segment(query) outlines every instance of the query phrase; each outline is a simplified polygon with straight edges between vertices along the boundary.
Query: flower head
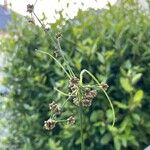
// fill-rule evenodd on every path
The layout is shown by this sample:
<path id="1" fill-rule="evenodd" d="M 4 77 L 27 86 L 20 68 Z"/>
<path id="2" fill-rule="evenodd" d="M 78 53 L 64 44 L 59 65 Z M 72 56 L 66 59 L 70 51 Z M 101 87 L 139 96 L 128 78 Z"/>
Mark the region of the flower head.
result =
<path id="1" fill-rule="evenodd" d="M 74 116 L 70 116 L 67 120 L 67 124 L 73 125 L 74 124 L 75 124 L 76 119 L 75 118 Z"/>
<path id="2" fill-rule="evenodd" d="M 34 7 L 34 5 L 30 4 L 28 4 L 27 7 L 27 12 L 32 13 L 33 13 Z"/>
<path id="3" fill-rule="evenodd" d="M 44 121 L 44 128 L 47 130 L 53 129 L 55 126 L 56 125 L 56 121 L 51 119 L 46 120 L 48 121 Z"/>

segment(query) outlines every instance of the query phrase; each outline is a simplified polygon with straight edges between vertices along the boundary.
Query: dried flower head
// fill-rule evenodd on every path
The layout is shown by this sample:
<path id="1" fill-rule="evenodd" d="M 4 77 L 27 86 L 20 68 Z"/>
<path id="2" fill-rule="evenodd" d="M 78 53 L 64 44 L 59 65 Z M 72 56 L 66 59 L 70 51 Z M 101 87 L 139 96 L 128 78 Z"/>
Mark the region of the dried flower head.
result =
<path id="1" fill-rule="evenodd" d="M 78 88 L 79 84 L 79 79 L 76 77 L 72 78 L 69 82 L 69 88 L 72 92 L 76 90 Z"/>
<path id="2" fill-rule="evenodd" d="M 34 7 L 34 5 L 30 4 L 28 4 L 27 7 L 27 12 L 32 13 L 33 13 Z"/>
<path id="3" fill-rule="evenodd" d="M 96 98 L 97 92 L 96 90 L 89 90 L 85 92 L 85 97 L 87 98 L 91 98 L 92 100 L 95 96 Z"/>
<path id="4" fill-rule="evenodd" d="M 53 100 L 53 102 L 49 104 L 49 108 L 53 113 L 60 114 L 61 109 L 60 108 L 58 105 L 59 104 L 56 104 Z"/>
<path id="5" fill-rule="evenodd" d="M 75 124 L 76 119 L 75 118 L 74 116 L 70 116 L 67 120 L 67 124 L 73 125 L 74 124 Z"/>
<path id="6" fill-rule="evenodd" d="M 84 107 L 88 107 L 91 106 L 92 100 L 93 99 L 84 99 L 80 102 L 82 102 L 82 106 Z"/>
<path id="7" fill-rule="evenodd" d="M 44 128 L 47 130 L 53 129 L 55 126 L 56 125 L 56 121 L 51 119 L 46 120 L 48 121 L 44 121 Z"/>
<path id="8" fill-rule="evenodd" d="M 108 88 L 109 87 L 108 84 L 104 83 L 101 83 L 100 86 L 102 89 L 106 91 Z"/>

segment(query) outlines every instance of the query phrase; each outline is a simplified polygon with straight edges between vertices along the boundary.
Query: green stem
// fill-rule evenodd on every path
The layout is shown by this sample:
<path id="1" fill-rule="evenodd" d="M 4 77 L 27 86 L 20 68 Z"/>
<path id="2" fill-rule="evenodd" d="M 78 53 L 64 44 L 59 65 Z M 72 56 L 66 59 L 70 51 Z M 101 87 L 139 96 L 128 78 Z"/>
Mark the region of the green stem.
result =
<path id="1" fill-rule="evenodd" d="M 66 70 L 56 58 L 49 53 L 48 53 L 44 51 L 38 50 L 37 52 L 43 53 L 46 54 L 56 61 L 57 63 L 63 70 L 69 78 L 70 80 L 71 78 L 71 77 L 67 71 Z"/>
<path id="2" fill-rule="evenodd" d="M 71 94 L 64 93 L 64 92 L 56 88 L 53 89 L 55 90 L 61 94 L 62 95 L 67 96 L 71 96 Z"/>
<path id="3" fill-rule="evenodd" d="M 80 128 L 81 142 L 81 150 L 84 150 L 84 144 L 83 131 L 83 117 L 82 110 L 82 106 L 80 106 L 80 110 L 79 114 L 80 118 Z"/>
<path id="4" fill-rule="evenodd" d="M 86 73 L 90 75 L 95 82 L 99 85 L 101 84 L 99 82 L 94 75 L 87 70 L 85 69 L 83 69 L 80 74 L 80 84 L 82 87 L 83 81 L 83 74 Z M 104 89 L 100 87 L 103 92 L 104 93 L 106 97 L 109 102 L 110 106 L 112 110 L 113 116 L 113 121 L 112 126 L 114 126 L 115 122 L 115 117 L 116 119 L 115 114 L 115 113 L 113 105 L 108 95 Z"/>
<path id="5" fill-rule="evenodd" d="M 65 62 L 67 66 L 68 70 L 73 77 L 75 77 L 75 75 L 70 66 L 69 65 L 68 61 L 67 60 L 64 55 L 61 47 L 59 37 L 57 40 L 58 46 L 59 52 L 60 50 L 61 55 Z"/>

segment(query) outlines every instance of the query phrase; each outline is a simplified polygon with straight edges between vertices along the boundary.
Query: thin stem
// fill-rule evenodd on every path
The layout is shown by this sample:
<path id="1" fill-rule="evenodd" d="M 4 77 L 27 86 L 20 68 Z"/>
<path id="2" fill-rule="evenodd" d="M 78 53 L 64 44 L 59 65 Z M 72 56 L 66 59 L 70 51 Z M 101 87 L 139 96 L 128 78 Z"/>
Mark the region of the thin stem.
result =
<path id="1" fill-rule="evenodd" d="M 80 106 L 80 110 L 79 114 L 80 118 L 80 128 L 81 142 L 81 150 L 84 150 L 84 144 L 83 131 L 83 117 L 82 110 L 82 106 Z"/>
<path id="2" fill-rule="evenodd" d="M 114 126 L 115 122 L 115 117 L 116 119 L 115 114 L 115 113 L 113 105 L 108 95 L 105 90 L 101 88 L 101 89 L 104 93 L 108 100 L 112 110 L 113 116 L 113 121 L 112 126 Z"/>
<path id="3" fill-rule="evenodd" d="M 83 75 L 85 72 L 90 75 L 95 82 L 99 85 L 101 84 L 99 82 L 94 75 L 87 70 L 85 69 L 81 71 L 80 76 L 80 84 L 82 87 L 83 81 Z M 112 110 L 113 116 L 113 121 L 112 126 L 114 126 L 115 122 L 115 117 L 116 119 L 115 114 L 115 113 L 113 105 L 108 95 L 104 89 L 100 87 L 103 92 L 104 93 L 106 97 L 109 102 L 110 106 Z"/>
<path id="4" fill-rule="evenodd" d="M 61 94 L 65 96 L 72 96 L 69 94 L 65 93 L 62 91 L 56 88 L 53 89 L 55 90 Z"/>
<path id="5" fill-rule="evenodd" d="M 61 107 L 63 108 L 70 98 L 69 96 L 64 102 Z"/>
<path id="6" fill-rule="evenodd" d="M 34 11 L 33 14 L 41 25 L 43 30 L 45 31 L 45 26 L 42 22 L 38 17 Z M 54 47 L 56 47 L 56 43 L 53 38 L 51 34 L 48 32 L 46 32 L 50 37 L 54 45 Z"/>
<path id="7" fill-rule="evenodd" d="M 61 55 L 65 62 L 70 73 L 70 75 L 71 73 L 74 78 L 75 76 L 75 75 L 68 63 L 68 62 L 64 55 L 61 47 L 59 37 L 57 40 L 58 46 L 59 52 L 60 50 Z"/>
<path id="8" fill-rule="evenodd" d="M 56 58 L 49 53 L 48 53 L 44 51 L 38 50 L 37 52 L 43 53 L 46 54 L 56 61 L 57 64 L 61 67 L 68 77 L 70 80 L 71 78 L 71 77 L 67 71 L 66 70 Z"/>
<path id="9" fill-rule="evenodd" d="M 38 21 L 41 25 L 44 30 L 45 28 L 45 26 L 44 25 L 35 13 L 34 11 L 33 13 L 34 15 Z"/>
<path id="10" fill-rule="evenodd" d="M 55 46 L 58 45 L 58 48 L 61 54 L 61 55 L 63 58 L 67 66 L 68 70 L 71 76 L 72 75 L 74 78 L 75 76 L 75 75 L 70 66 L 69 65 L 69 64 L 66 58 L 65 58 L 63 53 L 62 50 L 59 39 L 58 37 L 57 41 L 57 45 L 56 43 L 53 39 L 51 35 L 51 34 L 48 33 L 48 34 L 50 37 Z M 34 11 L 33 13 L 34 15 L 38 21 L 41 25 L 44 31 L 45 31 L 45 26 L 38 17 L 35 13 Z"/>

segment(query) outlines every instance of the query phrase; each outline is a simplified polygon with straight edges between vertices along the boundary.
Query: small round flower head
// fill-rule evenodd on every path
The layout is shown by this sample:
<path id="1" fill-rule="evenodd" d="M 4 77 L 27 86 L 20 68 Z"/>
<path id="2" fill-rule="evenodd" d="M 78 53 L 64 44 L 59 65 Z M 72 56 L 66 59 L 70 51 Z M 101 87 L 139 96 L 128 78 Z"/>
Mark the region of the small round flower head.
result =
<path id="1" fill-rule="evenodd" d="M 91 91 L 86 91 L 85 94 L 86 99 L 87 98 L 91 98 L 91 99 L 95 97 L 96 97 L 97 93 L 97 91 L 95 90 L 89 90 Z"/>
<path id="2" fill-rule="evenodd" d="M 60 110 L 61 112 L 59 105 L 58 107 L 58 103 L 57 105 L 53 100 L 53 102 L 49 104 L 49 109 L 53 112 L 59 114 L 60 114 Z"/>
<path id="3" fill-rule="evenodd" d="M 79 79 L 76 77 L 75 77 L 71 79 L 69 83 L 69 88 L 72 92 L 76 90 L 79 84 Z"/>
<path id="4" fill-rule="evenodd" d="M 67 120 L 67 124 L 73 125 L 74 124 L 75 124 L 76 119 L 75 118 L 74 116 L 70 116 Z"/>
<path id="5" fill-rule="evenodd" d="M 76 77 L 75 77 L 71 79 L 70 82 L 71 83 L 77 85 L 79 84 L 79 79 Z"/>
<path id="6" fill-rule="evenodd" d="M 104 83 L 101 83 L 100 85 L 102 89 L 106 91 L 108 88 L 109 87 L 108 84 Z"/>
<path id="7" fill-rule="evenodd" d="M 48 121 L 44 121 L 44 128 L 47 130 L 53 129 L 55 126 L 56 125 L 56 121 L 51 119 L 46 120 Z"/>
<path id="8" fill-rule="evenodd" d="M 62 33 L 60 32 L 59 31 L 56 35 L 56 39 L 61 38 L 62 37 Z"/>
<path id="9" fill-rule="evenodd" d="M 90 99 L 84 99 L 80 102 L 82 102 L 82 106 L 84 107 L 88 107 L 91 106 L 92 100 Z"/>
<path id="10" fill-rule="evenodd" d="M 30 4 L 28 4 L 27 7 L 27 12 L 32 13 L 33 13 L 34 7 L 34 5 Z"/>

